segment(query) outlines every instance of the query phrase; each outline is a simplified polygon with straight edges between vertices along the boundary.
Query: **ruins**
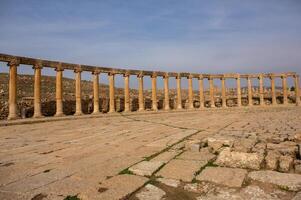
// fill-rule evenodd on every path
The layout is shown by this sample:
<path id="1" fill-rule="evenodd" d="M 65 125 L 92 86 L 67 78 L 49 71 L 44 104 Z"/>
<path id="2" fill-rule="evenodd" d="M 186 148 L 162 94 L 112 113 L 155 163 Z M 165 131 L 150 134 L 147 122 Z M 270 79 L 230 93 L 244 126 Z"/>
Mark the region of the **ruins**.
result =
<path id="1" fill-rule="evenodd" d="M 108 200 L 217 200 L 235 199 L 294 200 L 301 199 L 301 111 L 299 75 L 295 72 L 263 74 L 204 74 L 130 70 L 83 65 L 1 54 L 0 61 L 6 63 L 9 68 L 8 78 L 0 81 L 2 93 L 0 131 L 0 199 L 11 200 L 53 200 L 91 200 L 95 199 Z M 34 68 L 34 77 L 17 74 L 18 65 L 26 65 Z M 33 81 L 33 93 L 24 95 L 19 83 L 28 84 Z M 42 68 L 53 68 L 57 74 L 55 78 L 42 76 Z M 115 75 L 122 75 L 124 80 L 124 88 L 115 87 Z M 151 77 L 151 91 L 144 90 L 144 77 Z M 76 80 L 64 78 L 64 70 L 73 70 Z M 134 75 L 138 80 L 138 89 L 131 89 L 129 82 Z M 107 74 L 110 85 L 100 84 L 100 74 Z M 92 82 L 82 80 L 82 72 L 89 72 L 92 76 Z M 163 91 L 157 88 L 157 78 L 162 76 L 164 85 Z M 23 103 L 33 107 L 30 112 L 24 110 L 20 102 L 20 96 Z M 168 83 L 171 78 L 175 78 L 176 88 L 171 90 Z M 226 84 L 228 79 L 234 79 L 236 88 L 231 88 Z M 43 88 L 44 84 L 52 82 L 56 88 Z M 188 82 L 188 90 L 182 88 L 182 79 Z M 46 98 L 42 99 L 42 91 L 46 89 L 49 94 Z M 198 81 L 198 90 L 192 88 L 194 79 Z M 283 87 L 276 87 L 276 79 L 280 79 Z M 217 78 L 220 82 L 220 88 L 214 83 Z M 209 84 L 208 92 L 204 86 L 207 80 Z M 293 83 L 293 87 L 289 88 L 288 79 Z M 248 84 L 242 88 L 242 79 Z M 269 86 L 264 85 L 269 80 Z M 2 82 L 8 81 L 8 86 Z"/>

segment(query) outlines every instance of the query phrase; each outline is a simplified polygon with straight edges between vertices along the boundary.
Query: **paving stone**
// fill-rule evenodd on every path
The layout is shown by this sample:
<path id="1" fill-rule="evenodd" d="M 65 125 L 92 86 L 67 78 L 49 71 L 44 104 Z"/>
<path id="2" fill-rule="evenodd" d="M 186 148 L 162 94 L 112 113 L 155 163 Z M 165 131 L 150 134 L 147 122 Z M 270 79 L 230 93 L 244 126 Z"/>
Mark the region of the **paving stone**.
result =
<path id="1" fill-rule="evenodd" d="M 250 179 L 262 182 L 276 185 L 284 189 L 292 191 L 296 191 L 301 190 L 301 175 L 295 174 L 282 173 L 273 171 L 253 171 L 248 174 L 248 176 Z"/>
<path id="2" fill-rule="evenodd" d="M 178 187 L 180 185 L 180 181 L 175 179 L 162 178 L 158 178 L 157 180 L 162 183 L 169 186 L 174 187 Z"/>
<path id="3" fill-rule="evenodd" d="M 234 138 L 230 137 L 219 136 L 215 136 L 213 137 L 209 137 L 206 139 L 208 144 L 208 147 L 212 149 L 214 151 L 212 152 L 216 152 L 219 149 L 224 146 L 228 147 L 232 147 L 234 142 Z"/>
<path id="4" fill-rule="evenodd" d="M 196 178 L 197 180 L 202 181 L 207 181 L 212 182 L 230 187 L 241 187 L 244 181 L 247 174 L 247 170 L 242 169 L 238 169 L 222 167 L 206 167 Z"/>
<path id="5" fill-rule="evenodd" d="M 161 189 L 153 185 L 149 184 L 148 184 L 135 196 L 140 200 L 159 200 L 163 199 L 163 197 L 166 193 Z"/>
<path id="6" fill-rule="evenodd" d="M 152 161 L 160 161 L 166 163 L 168 162 L 180 153 L 182 151 L 176 150 L 169 150 L 171 151 L 166 151 L 153 158 Z"/>
<path id="7" fill-rule="evenodd" d="M 209 148 L 203 148 L 199 150 L 201 151 L 186 151 L 179 156 L 178 155 L 177 159 L 190 160 L 195 160 L 208 162 L 214 160 L 216 156 L 216 155 L 213 154 L 209 152 Z"/>
<path id="8" fill-rule="evenodd" d="M 97 196 L 98 199 L 107 200 L 119 200 L 125 197 L 134 192 L 142 186 L 148 181 L 148 179 L 144 177 L 132 175 L 119 175 L 111 178 L 103 182 L 100 186 L 99 192 L 100 191 L 104 191 Z"/>
<path id="9" fill-rule="evenodd" d="M 133 172 L 134 174 L 142 176 L 151 176 L 158 168 L 164 164 L 162 161 L 143 161 L 129 168 L 129 171 Z"/>
<path id="10" fill-rule="evenodd" d="M 197 172 L 202 167 L 206 165 L 208 163 L 207 162 L 191 160 L 186 160 L 174 159 L 168 163 L 155 175 L 160 176 L 167 178 L 181 180 L 187 182 L 191 182 L 194 177 L 195 172 Z"/>
<path id="11" fill-rule="evenodd" d="M 277 170 L 278 168 L 279 162 L 279 158 L 281 154 L 277 151 L 268 151 L 267 156 L 265 158 L 266 168 L 270 170 Z"/>
<path id="12" fill-rule="evenodd" d="M 298 192 L 294 197 L 292 200 L 301 200 L 301 192 Z"/>
<path id="13" fill-rule="evenodd" d="M 289 172 L 291 169 L 292 171 L 294 159 L 290 156 L 280 156 L 279 159 L 279 171 L 284 172 Z"/>
<path id="14" fill-rule="evenodd" d="M 230 148 L 225 148 L 218 156 L 217 160 L 214 163 L 220 166 L 233 167 L 251 169 L 256 169 L 256 170 L 260 169 L 264 158 L 263 156 L 257 153 L 251 153 L 235 152 L 231 152 Z"/>

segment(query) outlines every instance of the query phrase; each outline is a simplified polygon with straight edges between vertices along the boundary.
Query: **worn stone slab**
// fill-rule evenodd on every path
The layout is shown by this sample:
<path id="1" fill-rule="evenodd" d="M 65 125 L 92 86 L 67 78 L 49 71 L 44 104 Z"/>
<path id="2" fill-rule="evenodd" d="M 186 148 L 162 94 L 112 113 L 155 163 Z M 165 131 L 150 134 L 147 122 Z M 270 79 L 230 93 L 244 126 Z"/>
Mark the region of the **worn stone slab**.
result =
<path id="1" fill-rule="evenodd" d="M 166 163 L 168 162 L 180 153 L 180 151 L 178 150 L 169 150 L 171 151 L 166 151 L 153 158 L 152 161 L 160 161 Z"/>
<path id="2" fill-rule="evenodd" d="M 263 155 L 261 155 L 257 153 L 251 153 L 235 152 L 231 152 L 230 148 L 225 148 L 219 155 L 216 161 L 215 160 L 215 164 L 220 165 L 218 166 L 233 167 L 241 168 L 254 169 L 259 170 L 261 167 L 262 163 L 264 159 Z"/>
<path id="3" fill-rule="evenodd" d="M 156 174 L 157 176 L 161 176 L 165 178 L 175 179 L 180 180 L 187 182 L 191 182 L 194 177 L 195 172 L 197 172 L 202 167 L 206 165 L 208 163 L 203 161 L 190 160 L 186 160 L 174 159 L 167 164 L 157 173 Z"/>
<path id="4" fill-rule="evenodd" d="M 153 185 L 149 184 L 148 184 L 135 196 L 140 200 L 159 200 L 163 199 L 163 197 L 166 193 L 161 189 Z"/>
<path id="5" fill-rule="evenodd" d="M 177 159 L 190 160 L 206 161 L 207 162 L 211 161 L 217 156 L 211 153 L 210 153 L 208 148 L 203 148 L 199 151 L 186 151 L 179 156 L 178 155 Z"/>
<path id="6" fill-rule="evenodd" d="M 301 190 L 301 175 L 297 174 L 282 173 L 274 171 L 270 171 L 266 170 L 267 171 L 254 171 L 249 173 L 248 176 L 250 179 L 262 182 L 276 185 L 284 189 L 293 191 L 297 191 Z"/>
<path id="7" fill-rule="evenodd" d="M 197 180 L 202 181 L 207 181 L 223 185 L 230 187 L 241 187 L 244 181 L 247 174 L 247 170 L 241 169 L 230 168 L 222 167 L 206 167 L 196 178 Z"/>
<path id="8" fill-rule="evenodd" d="M 163 162 L 161 161 L 143 161 L 129 168 L 129 172 L 130 171 L 137 175 L 144 176 L 151 176 L 159 167 L 163 165 Z"/>
<path id="9" fill-rule="evenodd" d="M 144 177 L 132 175 L 118 175 L 103 182 L 100 186 L 100 191 L 104 191 L 99 194 L 97 199 L 108 200 L 119 200 L 126 197 L 130 194 L 134 192 L 142 186 L 148 181 L 148 179 Z"/>
<path id="10" fill-rule="evenodd" d="M 169 186 L 177 188 L 175 187 L 178 187 L 180 185 L 180 181 L 175 179 L 162 178 L 158 178 L 157 180 L 162 183 Z"/>

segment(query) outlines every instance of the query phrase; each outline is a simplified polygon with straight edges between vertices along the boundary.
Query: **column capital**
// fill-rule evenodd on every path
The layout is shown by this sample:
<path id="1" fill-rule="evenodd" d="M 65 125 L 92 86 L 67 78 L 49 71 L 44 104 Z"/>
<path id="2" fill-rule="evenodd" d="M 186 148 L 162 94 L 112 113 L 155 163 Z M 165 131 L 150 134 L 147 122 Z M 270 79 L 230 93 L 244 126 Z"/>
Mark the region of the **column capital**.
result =
<path id="1" fill-rule="evenodd" d="M 10 60 L 7 64 L 8 67 L 15 66 L 16 66 L 16 67 L 20 65 L 20 61 L 18 59 L 14 58 L 15 59 Z"/>
<path id="2" fill-rule="evenodd" d="M 297 74 L 293 75 L 294 78 L 298 78 L 301 77 Z"/>
<path id="3" fill-rule="evenodd" d="M 64 68 L 63 68 L 61 63 L 59 63 L 59 64 L 55 69 L 55 71 L 64 71 Z"/>
<path id="4" fill-rule="evenodd" d="M 176 73 L 178 74 L 174 77 L 177 79 L 181 79 L 181 73 Z"/>
<path id="5" fill-rule="evenodd" d="M 129 73 L 128 71 L 124 73 L 123 76 L 124 77 L 129 77 L 131 75 L 130 72 Z"/>
<path id="6" fill-rule="evenodd" d="M 168 72 L 167 74 L 166 72 L 163 76 L 163 78 L 169 78 Z"/>
<path id="7" fill-rule="evenodd" d="M 108 73 L 109 76 L 114 76 L 116 73 L 113 71 L 109 72 Z"/>
<path id="8" fill-rule="evenodd" d="M 42 63 L 41 61 L 37 61 L 33 66 L 33 69 L 42 69 L 43 68 Z"/>
<path id="9" fill-rule="evenodd" d="M 240 74 L 237 73 L 235 76 L 235 79 L 240 79 Z"/>
<path id="10" fill-rule="evenodd" d="M 187 79 L 192 79 L 193 77 L 192 73 L 191 75 L 190 73 L 187 77 Z"/>
<path id="11" fill-rule="evenodd" d="M 202 74 L 201 73 L 198 77 L 198 80 L 203 80 L 203 78 L 204 78 Z"/>
<path id="12" fill-rule="evenodd" d="M 141 72 L 138 74 L 137 75 L 138 78 L 142 78 L 144 76 L 142 72 Z"/>
<path id="13" fill-rule="evenodd" d="M 99 70 L 95 70 L 91 72 L 93 73 L 91 74 L 96 75 L 98 75 L 102 72 Z"/>
<path id="14" fill-rule="evenodd" d="M 154 72 L 153 73 L 151 76 L 151 78 L 157 78 L 157 74 L 158 73 Z"/>
<path id="15" fill-rule="evenodd" d="M 212 76 L 208 76 L 208 80 L 213 80 L 214 78 Z"/>
<path id="16" fill-rule="evenodd" d="M 226 78 L 225 74 L 224 76 L 223 74 L 220 78 L 220 80 L 225 80 Z"/>
<path id="17" fill-rule="evenodd" d="M 84 70 L 82 70 L 80 65 L 74 69 L 74 72 L 76 73 L 80 73 Z"/>
<path id="18" fill-rule="evenodd" d="M 281 76 L 280 74 L 281 78 L 287 78 L 287 75 L 285 74 L 281 74 Z"/>
<path id="19" fill-rule="evenodd" d="M 259 74 L 258 77 L 258 79 L 261 79 L 265 76 L 263 74 Z"/>

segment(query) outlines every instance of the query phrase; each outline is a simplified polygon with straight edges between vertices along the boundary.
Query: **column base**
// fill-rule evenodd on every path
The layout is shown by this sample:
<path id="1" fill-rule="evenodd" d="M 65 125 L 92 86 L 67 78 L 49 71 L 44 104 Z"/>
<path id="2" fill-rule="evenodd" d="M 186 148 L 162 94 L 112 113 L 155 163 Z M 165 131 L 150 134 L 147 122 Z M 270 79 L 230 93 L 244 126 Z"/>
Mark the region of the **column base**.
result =
<path id="1" fill-rule="evenodd" d="M 8 115 L 7 120 L 15 120 L 21 118 L 18 116 L 9 116 Z"/>
<path id="2" fill-rule="evenodd" d="M 41 114 L 39 114 L 37 115 L 33 115 L 33 118 L 43 118 L 46 117 Z"/>
<path id="3" fill-rule="evenodd" d="M 93 115 L 97 115 L 101 113 L 98 111 L 93 112 L 91 114 Z"/>
<path id="4" fill-rule="evenodd" d="M 79 116 L 84 114 L 82 112 L 78 113 L 80 112 L 76 113 L 75 112 L 74 116 Z"/>
<path id="5" fill-rule="evenodd" d="M 57 113 L 53 116 L 58 117 L 62 117 L 66 115 L 62 113 L 61 113 Z"/>
<path id="6" fill-rule="evenodd" d="M 146 110 L 144 108 L 140 108 L 139 107 L 138 112 L 142 112 Z"/>

